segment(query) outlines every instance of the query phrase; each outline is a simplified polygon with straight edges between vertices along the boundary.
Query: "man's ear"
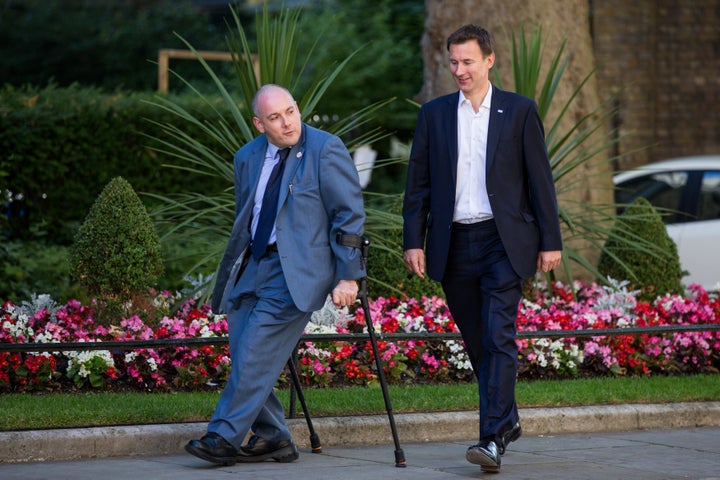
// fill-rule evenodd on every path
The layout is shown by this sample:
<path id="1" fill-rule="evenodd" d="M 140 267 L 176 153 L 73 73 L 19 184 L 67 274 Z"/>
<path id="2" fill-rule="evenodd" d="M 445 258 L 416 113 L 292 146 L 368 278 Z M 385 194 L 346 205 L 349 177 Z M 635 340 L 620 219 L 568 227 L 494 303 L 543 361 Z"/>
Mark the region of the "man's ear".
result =
<path id="1" fill-rule="evenodd" d="M 261 133 L 265 133 L 265 129 L 263 124 L 261 120 L 257 117 L 255 115 L 253 118 L 253 123 L 257 130 Z"/>
<path id="2" fill-rule="evenodd" d="M 487 56 L 489 62 L 488 67 L 488 69 L 491 69 L 494 65 L 495 60 L 495 56 L 494 52 Z"/>

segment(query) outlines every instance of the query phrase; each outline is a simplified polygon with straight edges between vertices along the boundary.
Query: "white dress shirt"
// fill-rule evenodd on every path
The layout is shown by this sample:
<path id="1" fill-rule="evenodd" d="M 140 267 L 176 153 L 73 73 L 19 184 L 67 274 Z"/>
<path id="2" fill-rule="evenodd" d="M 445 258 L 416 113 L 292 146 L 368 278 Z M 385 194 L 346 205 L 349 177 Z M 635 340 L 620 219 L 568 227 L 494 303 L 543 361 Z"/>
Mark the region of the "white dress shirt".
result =
<path id="1" fill-rule="evenodd" d="M 465 97 L 462 91 L 459 92 L 458 115 L 458 152 L 455 206 L 453 221 L 460 223 L 474 223 L 487 220 L 493 217 L 486 186 L 486 156 L 489 119 L 492 91 L 492 85 L 490 85 L 487 93 L 479 109 L 475 112 L 470 101 Z"/>

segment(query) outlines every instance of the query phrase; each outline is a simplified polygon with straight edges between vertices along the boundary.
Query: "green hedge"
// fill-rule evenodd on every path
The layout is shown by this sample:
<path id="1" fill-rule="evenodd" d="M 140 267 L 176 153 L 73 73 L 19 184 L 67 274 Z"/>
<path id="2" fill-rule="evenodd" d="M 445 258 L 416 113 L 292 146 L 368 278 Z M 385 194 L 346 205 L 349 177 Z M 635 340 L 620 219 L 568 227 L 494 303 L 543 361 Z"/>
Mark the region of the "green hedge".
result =
<path id="1" fill-rule="evenodd" d="M 164 160 L 151 148 L 151 141 L 144 135 L 163 136 L 158 127 L 148 120 L 163 123 L 177 123 L 177 117 L 149 103 L 157 99 L 155 93 L 125 93 L 107 94 L 98 89 L 73 86 L 68 88 L 48 87 L 40 89 L 33 87 L 17 88 L 6 86 L 0 93 L 0 190 L 5 198 L 5 237 L 26 240 L 34 238 L 30 227 L 40 225 L 52 243 L 67 245 L 98 195 L 112 178 L 122 176 L 130 182 L 142 198 L 144 192 L 163 194 L 197 190 L 200 181 L 203 191 L 215 191 L 229 187 L 217 180 L 162 166 Z M 185 108 L 197 112 L 198 116 L 212 116 L 211 108 L 193 96 L 179 96 L 174 99 Z M 197 138 L 202 138 L 202 132 L 187 125 L 186 130 Z M 231 163 L 233 152 L 222 152 Z"/>

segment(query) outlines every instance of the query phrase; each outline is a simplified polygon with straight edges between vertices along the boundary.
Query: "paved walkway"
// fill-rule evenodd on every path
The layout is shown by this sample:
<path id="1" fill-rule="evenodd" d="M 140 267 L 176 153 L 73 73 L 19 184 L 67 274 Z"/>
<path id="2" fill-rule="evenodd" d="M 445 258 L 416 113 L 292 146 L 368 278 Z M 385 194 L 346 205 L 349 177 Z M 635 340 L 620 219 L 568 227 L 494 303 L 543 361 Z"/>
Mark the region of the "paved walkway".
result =
<path id="1" fill-rule="evenodd" d="M 289 422 L 301 453 L 300 459 L 292 464 L 264 463 L 217 467 L 183 452 L 182 447 L 187 440 L 203 433 L 205 424 L 183 424 L 13 432 L 0 432 L 0 480 L 84 479 L 119 480 L 159 479 L 188 480 L 254 478 L 286 480 L 382 480 L 387 479 L 436 480 L 470 478 L 533 479 L 630 479 L 634 480 L 677 479 L 720 480 L 720 402 L 537 409 L 520 409 L 525 432 L 522 438 L 511 445 L 503 459 L 500 476 L 482 473 L 479 467 L 465 461 L 465 451 L 476 439 L 477 420 L 475 412 L 454 412 L 395 415 L 407 468 L 395 468 L 394 448 L 386 417 L 320 418 L 314 422 L 323 444 L 323 453 L 311 454 L 304 420 L 294 419 Z"/>
<path id="2" fill-rule="evenodd" d="M 694 479 L 701 480 L 720 479 L 720 427 L 702 427 L 698 428 L 663 430 L 641 430 L 627 432 L 525 436 L 513 444 L 504 457 L 500 475 L 482 473 L 479 467 L 465 462 L 464 453 L 471 440 L 459 442 L 411 443 L 402 446 L 408 464 L 406 468 L 394 467 L 394 446 L 388 445 L 337 447 L 325 447 L 323 454 L 313 454 L 302 448 L 299 460 L 289 465 L 272 462 L 216 467 L 186 454 L 143 457 L 125 457 L 68 461 L 0 464 L 0 478 L 7 480 L 62 479 L 85 480 L 136 480 L 140 479 L 205 480 L 241 479 L 294 480 L 377 480 L 386 479 L 437 480 L 470 478 L 525 479 L 617 479 L 650 480 Z"/>

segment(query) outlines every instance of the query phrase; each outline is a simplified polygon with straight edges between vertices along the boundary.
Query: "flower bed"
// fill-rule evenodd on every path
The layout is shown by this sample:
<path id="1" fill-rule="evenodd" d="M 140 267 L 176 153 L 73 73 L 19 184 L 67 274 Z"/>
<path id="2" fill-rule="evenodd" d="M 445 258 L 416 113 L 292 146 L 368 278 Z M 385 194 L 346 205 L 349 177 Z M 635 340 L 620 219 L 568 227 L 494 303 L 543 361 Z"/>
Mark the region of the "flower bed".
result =
<path id="1" fill-rule="evenodd" d="M 215 389 L 224 386 L 230 367 L 228 347 L 224 344 L 184 347 L 142 348 L 127 351 L 93 350 L 70 352 L 0 352 L 0 391 L 15 392 L 79 389 L 133 389 L 159 391 L 178 389 Z M 519 337 L 519 377 L 525 379 L 609 375 L 637 375 L 718 372 L 720 368 L 720 332 L 678 332 L 659 335 L 647 334 L 552 339 Z M 623 283 L 614 283 L 612 287 L 576 283 L 571 287 L 558 283 L 552 285 L 549 294 L 538 291 L 536 301 L 522 300 L 517 322 L 519 331 L 578 330 L 671 325 L 720 324 L 720 300 L 694 284 L 683 296 L 658 297 L 653 303 L 636 302 L 635 292 L 627 291 Z M 151 327 L 137 316 L 124 319 L 120 324 L 108 328 L 95 323 L 92 308 L 73 300 L 62 306 L 55 305 L 50 298 L 42 297 L 21 306 L 5 301 L 0 312 L 0 343 L 29 343 L 89 342 L 222 337 L 228 335 L 225 316 L 213 315 L 208 306 L 189 299 L 172 315 L 164 316 Z M 468 381 L 473 379 L 472 369 L 459 341 L 443 339 L 377 341 L 390 383 Z M 376 381 L 372 348 L 368 340 L 354 342 L 302 341 L 298 347 L 300 377 L 305 384 L 314 386 L 363 385 Z M 377 298 L 369 305 L 376 330 L 391 333 L 434 332 L 457 332 L 456 327 L 443 300 L 439 298 L 401 299 Z M 342 310 L 332 325 L 310 322 L 305 333 L 362 333 L 365 329 L 364 311 L 357 308 Z M 158 296 L 157 301 L 167 303 L 172 296 L 167 292 Z"/>

